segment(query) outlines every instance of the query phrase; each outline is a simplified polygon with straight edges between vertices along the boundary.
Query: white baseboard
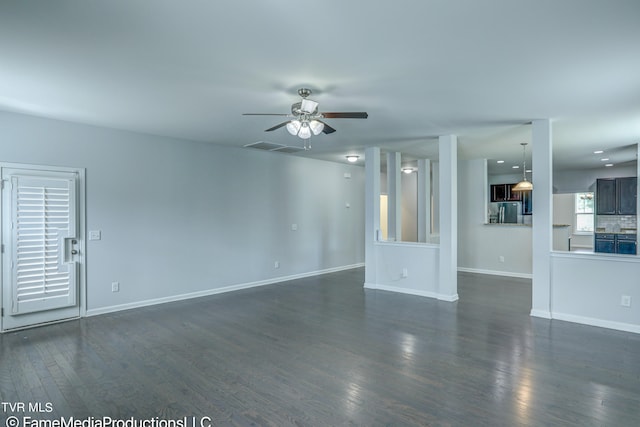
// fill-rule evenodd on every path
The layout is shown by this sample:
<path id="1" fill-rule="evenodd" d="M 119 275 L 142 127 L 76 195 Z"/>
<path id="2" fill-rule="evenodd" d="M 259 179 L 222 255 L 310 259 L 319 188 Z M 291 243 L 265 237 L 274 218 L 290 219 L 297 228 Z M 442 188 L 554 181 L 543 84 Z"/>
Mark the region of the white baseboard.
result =
<path id="1" fill-rule="evenodd" d="M 479 269 L 462 267 L 458 267 L 458 272 L 465 272 L 481 274 L 501 276 L 519 278 L 532 279 L 532 273 L 522 273 L 512 272 L 493 270 Z"/>
<path id="2" fill-rule="evenodd" d="M 553 319 L 593 326 L 633 333 L 640 334 L 640 325 L 636 324 L 631 324 L 620 322 L 611 321 L 594 318 L 562 313 L 555 313 L 551 314 Z"/>
<path id="3" fill-rule="evenodd" d="M 543 310 L 539 310 L 533 309 L 529 312 L 532 317 L 537 317 L 551 320 L 552 318 L 551 312 Z"/>
<path id="4" fill-rule="evenodd" d="M 359 263 L 350 265 L 303 273 L 278 277 L 270 279 L 233 285 L 219 288 L 215 288 L 202 291 L 188 293 L 159 298 L 150 299 L 112 306 L 86 310 L 85 316 L 88 317 L 126 310 L 167 303 L 213 295 L 230 292 L 278 283 L 298 279 L 363 267 L 365 263 Z"/>
<path id="5" fill-rule="evenodd" d="M 369 283 L 365 283 L 364 286 L 365 289 L 378 290 L 401 293 L 406 294 L 437 299 L 442 301 L 453 302 L 459 300 L 458 294 L 450 295 L 445 295 L 434 292 L 429 291 L 425 291 L 408 288 L 397 287 L 393 286 L 373 284 Z"/>

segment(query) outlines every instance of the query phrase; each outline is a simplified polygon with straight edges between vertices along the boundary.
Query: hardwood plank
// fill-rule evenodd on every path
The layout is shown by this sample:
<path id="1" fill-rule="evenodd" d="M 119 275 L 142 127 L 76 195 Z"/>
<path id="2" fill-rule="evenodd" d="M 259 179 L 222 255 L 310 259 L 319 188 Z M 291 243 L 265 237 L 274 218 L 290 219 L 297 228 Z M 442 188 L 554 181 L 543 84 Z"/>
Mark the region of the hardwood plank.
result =
<path id="1" fill-rule="evenodd" d="M 640 335 L 530 317 L 531 289 L 530 280 L 460 273 L 459 278 L 459 302 L 451 303 L 405 295 L 363 289 L 364 269 L 354 269 L 275 285 L 105 315 L 0 336 L 0 398 L 4 401 L 51 401 L 55 412 L 38 416 L 53 419 L 60 416 L 176 419 L 186 416 L 210 416 L 215 426 L 435 425 L 440 426 L 546 426 L 637 425 L 640 415 Z"/>

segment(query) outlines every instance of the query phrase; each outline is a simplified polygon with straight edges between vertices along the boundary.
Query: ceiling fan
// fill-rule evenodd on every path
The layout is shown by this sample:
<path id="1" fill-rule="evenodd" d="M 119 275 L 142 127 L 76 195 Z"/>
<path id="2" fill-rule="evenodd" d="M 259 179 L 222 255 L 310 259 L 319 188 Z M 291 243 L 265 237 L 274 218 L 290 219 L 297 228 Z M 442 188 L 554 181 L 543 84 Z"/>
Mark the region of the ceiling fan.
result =
<path id="1" fill-rule="evenodd" d="M 265 130 L 266 131 L 273 131 L 285 126 L 289 133 L 297 136 L 305 140 L 308 140 L 312 135 L 318 135 L 321 133 L 329 134 L 337 131 L 321 119 L 347 118 L 356 119 L 366 119 L 369 115 L 365 112 L 326 112 L 322 113 L 318 112 L 318 103 L 307 98 L 312 92 L 310 89 L 302 88 L 297 91 L 302 100 L 291 105 L 291 114 L 253 113 L 246 113 L 242 115 L 256 115 L 283 116 L 291 119 Z M 305 149 L 309 149 L 310 145 L 305 141 Z"/>

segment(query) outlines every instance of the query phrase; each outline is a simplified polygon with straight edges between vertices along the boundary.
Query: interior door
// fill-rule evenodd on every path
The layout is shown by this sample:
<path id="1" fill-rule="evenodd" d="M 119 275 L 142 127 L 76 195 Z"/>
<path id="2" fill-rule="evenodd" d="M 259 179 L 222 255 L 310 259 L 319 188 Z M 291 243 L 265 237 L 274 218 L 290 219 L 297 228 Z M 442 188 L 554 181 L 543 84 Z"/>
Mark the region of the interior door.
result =
<path id="1" fill-rule="evenodd" d="M 78 174 L 73 172 L 2 168 L 2 267 L 2 331 L 79 317 L 80 313 L 78 278 L 78 262 L 80 258 L 78 239 L 78 209 L 77 202 Z"/>

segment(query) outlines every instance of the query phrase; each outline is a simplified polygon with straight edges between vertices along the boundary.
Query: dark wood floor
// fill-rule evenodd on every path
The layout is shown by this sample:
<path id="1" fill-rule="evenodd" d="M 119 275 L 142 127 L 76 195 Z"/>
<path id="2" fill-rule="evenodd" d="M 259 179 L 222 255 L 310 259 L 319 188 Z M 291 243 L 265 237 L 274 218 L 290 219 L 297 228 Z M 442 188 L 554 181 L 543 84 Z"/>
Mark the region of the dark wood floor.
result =
<path id="1" fill-rule="evenodd" d="M 0 402 L 50 402 L 54 412 L 27 415 L 51 420 L 61 416 L 176 419 L 186 416 L 211 417 L 211 425 L 402 426 L 640 426 L 640 335 L 529 317 L 531 281 L 460 273 L 458 303 L 449 303 L 399 294 L 363 289 L 364 270 L 358 269 L 243 291 L 89 318 L 0 336 Z M 22 415 L 0 410 L 0 417 Z"/>

